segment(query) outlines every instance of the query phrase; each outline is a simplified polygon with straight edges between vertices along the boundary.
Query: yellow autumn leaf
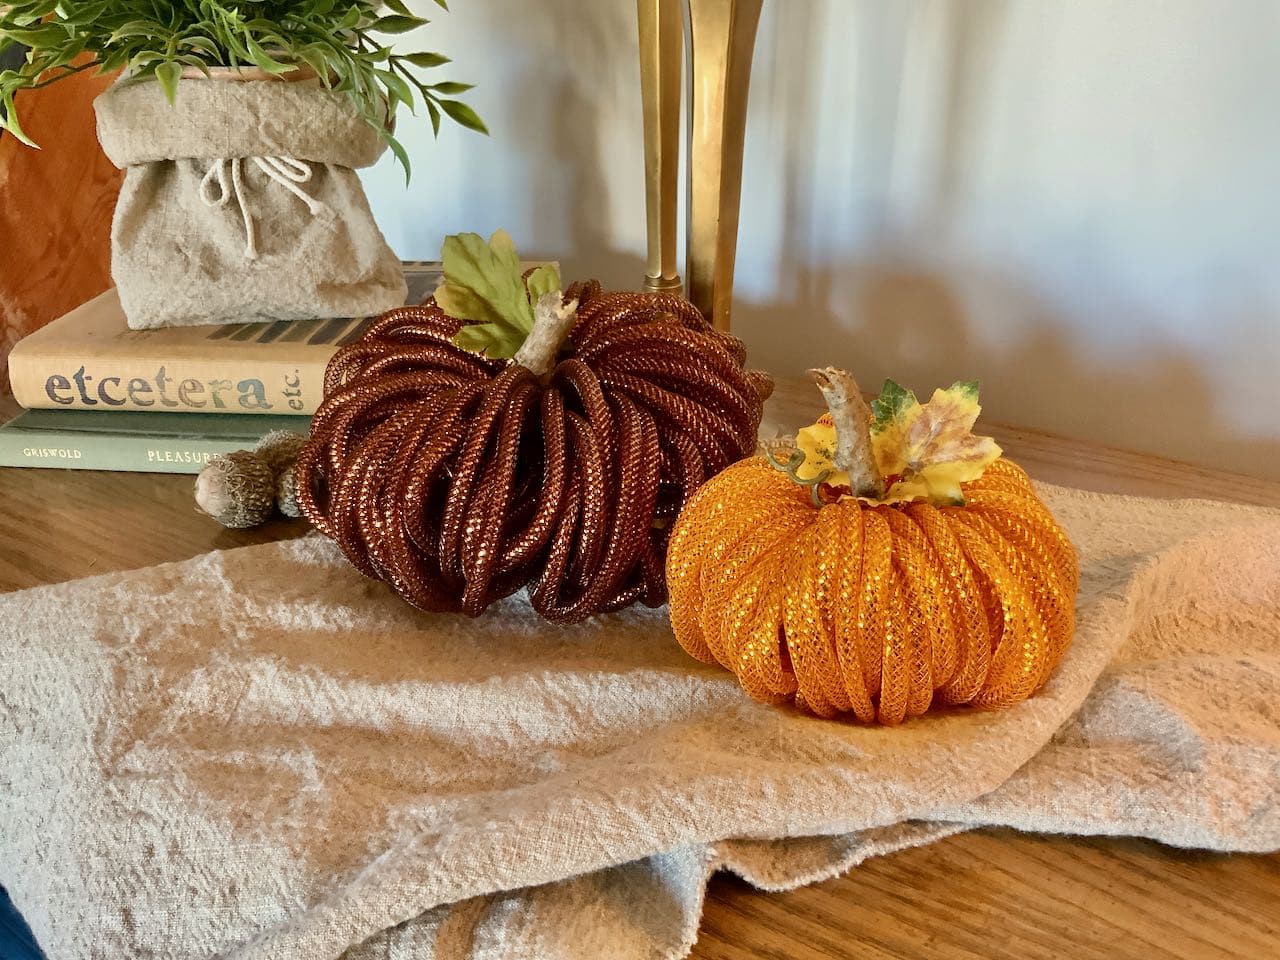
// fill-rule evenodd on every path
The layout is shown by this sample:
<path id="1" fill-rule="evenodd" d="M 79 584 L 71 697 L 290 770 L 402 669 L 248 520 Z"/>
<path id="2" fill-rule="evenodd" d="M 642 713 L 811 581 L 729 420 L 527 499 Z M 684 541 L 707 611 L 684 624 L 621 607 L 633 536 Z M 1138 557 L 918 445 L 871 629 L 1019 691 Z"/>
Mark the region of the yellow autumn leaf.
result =
<path id="1" fill-rule="evenodd" d="M 872 451 L 877 469 L 888 486 L 882 498 L 857 497 L 868 504 L 891 504 L 923 499 L 937 505 L 960 505 L 964 502 L 961 484 L 977 479 L 1003 452 L 992 438 L 973 435 L 972 431 L 980 412 L 977 382 L 960 382 L 945 390 L 937 389 L 927 404 L 921 404 L 912 392 L 889 380 L 872 408 L 874 415 L 870 425 Z M 798 456 L 786 464 L 776 464 L 797 482 L 808 486 L 818 481 L 840 492 L 841 498 L 852 496 L 849 472 L 836 469 L 834 460 L 838 437 L 831 415 L 825 413 L 817 422 L 798 431 L 794 443 Z"/>
<path id="2" fill-rule="evenodd" d="M 912 393 L 889 380 L 884 391 L 874 405 L 875 419 L 872 425 L 872 445 L 879 471 L 890 484 L 883 502 L 900 502 L 913 499 L 926 499 L 935 504 L 963 504 L 962 483 L 977 479 L 1002 453 L 993 438 L 977 436 L 971 432 L 980 412 L 977 382 L 957 383 L 946 390 L 936 389 L 928 403 L 921 405 Z"/>
<path id="3" fill-rule="evenodd" d="M 837 443 L 837 433 L 829 414 L 824 414 L 817 422 L 798 431 L 795 442 L 796 449 L 804 454 L 804 460 L 795 468 L 794 477 L 798 482 L 809 483 L 826 474 L 825 482 L 836 486 L 849 484 L 848 472 L 836 470 L 833 460 Z"/>

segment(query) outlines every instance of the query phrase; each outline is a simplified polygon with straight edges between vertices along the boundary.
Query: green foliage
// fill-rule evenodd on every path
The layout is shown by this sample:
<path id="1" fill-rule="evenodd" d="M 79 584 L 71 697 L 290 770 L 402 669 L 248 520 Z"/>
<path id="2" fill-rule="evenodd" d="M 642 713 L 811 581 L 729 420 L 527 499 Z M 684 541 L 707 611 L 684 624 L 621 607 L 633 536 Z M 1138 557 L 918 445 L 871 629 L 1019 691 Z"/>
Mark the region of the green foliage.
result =
<path id="1" fill-rule="evenodd" d="M 913 391 L 903 387 L 892 379 L 886 379 L 880 395 L 870 404 L 873 414 L 871 428 L 872 434 L 879 434 L 904 418 L 911 409 L 918 405 L 919 401 Z M 979 395 L 980 383 L 976 379 L 967 381 L 957 381 L 944 392 L 968 403 L 977 404 Z"/>
<path id="2" fill-rule="evenodd" d="M 527 280 L 523 278 L 519 258 L 511 237 L 500 229 L 487 242 L 476 233 L 447 236 L 442 249 L 444 280 L 435 293 L 436 302 L 447 315 L 467 322 L 454 341 L 460 348 L 482 353 L 491 358 L 513 358 L 534 326 L 534 306 L 542 295 L 561 290 L 561 279 L 555 265 L 543 265 L 532 271 Z"/>
<path id="3" fill-rule="evenodd" d="M 412 12 L 401 0 L 122 0 L 16 0 L 0 3 L 0 52 L 17 44 L 31 48 L 21 68 L 0 72 L 0 127 L 34 147 L 20 126 L 13 99 L 19 90 L 39 88 L 93 66 L 105 73 L 123 69 L 135 78 L 155 78 L 172 103 L 182 71 L 189 66 L 207 72 L 209 67 L 257 68 L 275 75 L 310 67 L 326 85 L 349 96 L 362 117 L 382 134 L 409 176 L 408 155 L 393 136 L 395 115 L 402 104 L 413 111 L 420 99 L 438 135 L 442 113 L 468 129 L 488 133 L 479 116 L 456 96 L 471 89 L 470 85 L 446 81 L 427 83 L 416 73 L 446 64 L 449 59 L 435 52 L 395 53 L 380 38 L 406 33 L 429 22 Z M 446 10 L 446 0 L 433 0 Z"/>
<path id="4" fill-rule="evenodd" d="M 874 417 L 871 427 L 872 433 L 880 433 L 902 418 L 906 411 L 919 404 L 914 392 L 903 387 L 891 379 L 886 379 L 880 395 L 874 400 L 871 406 Z"/>

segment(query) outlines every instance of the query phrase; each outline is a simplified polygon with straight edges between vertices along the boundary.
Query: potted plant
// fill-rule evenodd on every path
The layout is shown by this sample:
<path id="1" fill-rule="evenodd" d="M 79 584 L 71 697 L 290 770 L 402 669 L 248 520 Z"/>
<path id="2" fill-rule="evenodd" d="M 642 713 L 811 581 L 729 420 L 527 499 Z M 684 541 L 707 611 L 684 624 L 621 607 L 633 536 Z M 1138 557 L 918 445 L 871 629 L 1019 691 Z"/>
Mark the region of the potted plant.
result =
<path id="1" fill-rule="evenodd" d="M 0 53 L 20 44 L 29 50 L 19 67 L 0 72 L 0 127 L 30 145 L 14 106 L 15 95 L 84 70 L 121 71 L 121 79 L 96 102 L 99 138 L 110 159 L 127 171 L 113 225 L 113 273 L 131 327 L 366 315 L 399 306 L 405 294 L 400 265 L 376 226 L 354 169 L 372 164 L 388 147 L 409 176 L 411 160 L 393 133 L 399 108 L 423 106 L 437 134 L 444 116 L 478 132 L 488 132 L 475 112 L 458 98 L 470 85 L 424 78 L 423 72 L 450 62 L 439 53 L 392 50 L 391 39 L 428 23 L 401 0 L 185 0 L 161 4 L 148 0 L 20 0 L 0 4 Z"/>

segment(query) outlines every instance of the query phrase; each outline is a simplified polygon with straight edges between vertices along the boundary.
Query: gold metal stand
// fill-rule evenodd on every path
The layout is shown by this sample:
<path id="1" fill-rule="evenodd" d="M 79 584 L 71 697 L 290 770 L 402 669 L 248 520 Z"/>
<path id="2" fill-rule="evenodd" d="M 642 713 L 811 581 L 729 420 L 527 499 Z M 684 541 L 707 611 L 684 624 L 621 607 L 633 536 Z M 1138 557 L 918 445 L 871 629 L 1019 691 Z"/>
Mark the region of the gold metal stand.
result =
<path id="1" fill-rule="evenodd" d="M 687 256 L 688 296 L 719 329 L 729 330 L 741 195 L 742 166 L 751 61 L 763 0 L 687 0 L 689 23 L 690 94 Z M 679 112 L 683 42 L 681 0 L 637 0 L 640 26 L 642 90 L 644 101 L 649 247 L 648 289 L 679 289 L 680 280 L 675 271 Z"/>
<path id="2" fill-rule="evenodd" d="M 682 0 L 637 0 L 640 41 L 641 80 L 643 101 L 648 245 L 648 263 L 645 285 L 646 290 L 682 292 L 682 285 L 677 266 L 677 226 L 683 46 L 684 42 Z"/>

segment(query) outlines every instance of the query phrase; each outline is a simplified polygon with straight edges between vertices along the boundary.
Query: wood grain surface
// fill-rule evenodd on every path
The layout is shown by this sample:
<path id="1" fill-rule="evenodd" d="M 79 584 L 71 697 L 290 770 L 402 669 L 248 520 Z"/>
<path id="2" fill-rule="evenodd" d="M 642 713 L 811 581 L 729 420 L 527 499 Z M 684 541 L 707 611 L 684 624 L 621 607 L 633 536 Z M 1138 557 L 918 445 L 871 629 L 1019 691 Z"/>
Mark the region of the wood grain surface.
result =
<path id="1" fill-rule="evenodd" d="M 710 960 L 857 958 L 861 960 L 974 960 L 1059 958 L 1215 960 L 1219 958 L 1280 958 L 1280 856 L 1223 855 L 1177 850 L 1141 840 L 1030 836 L 1007 831 L 978 831 L 868 862 L 843 877 L 784 894 L 764 894 L 731 877 L 713 879 L 695 959 Z M 205 552 L 302 534 L 302 524 L 280 521 L 251 532 L 226 531 L 194 510 L 190 477 L 0 468 L 0 592 L 185 558 Z M 1280 506 L 1280 484 L 1253 480 L 1027 431 L 991 428 L 1008 453 L 1039 479 L 1101 491 L 1160 496 L 1196 496 Z M 810 421 L 818 406 L 807 384 L 784 383 L 770 409 L 772 418 L 791 427 Z"/>
<path id="2" fill-rule="evenodd" d="M 98 146 L 92 101 L 112 80 L 87 71 L 38 90 L 19 93 L 16 103 L 24 130 L 42 149 L 32 150 L 7 134 L 0 137 L 0 395 L 9 392 L 6 360 L 11 347 L 22 337 L 109 287 L 109 243 L 111 220 L 123 175 L 104 156 Z"/>

